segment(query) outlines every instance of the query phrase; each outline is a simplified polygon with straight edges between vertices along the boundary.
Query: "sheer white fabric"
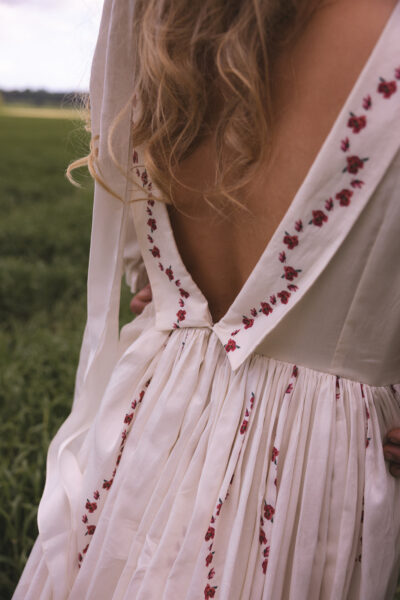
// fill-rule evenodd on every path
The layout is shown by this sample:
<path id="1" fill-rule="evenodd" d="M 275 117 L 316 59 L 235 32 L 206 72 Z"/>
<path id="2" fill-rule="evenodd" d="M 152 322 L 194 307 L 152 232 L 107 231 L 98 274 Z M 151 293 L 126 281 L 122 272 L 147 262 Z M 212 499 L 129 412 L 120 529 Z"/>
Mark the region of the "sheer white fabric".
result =
<path id="1" fill-rule="evenodd" d="M 214 598 L 224 600 L 385 600 L 393 597 L 400 560 L 400 483 L 389 475 L 381 444 L 387 430 L 400 425 L 400 234 L 399 170 L 400 156 L 400 6 L 399 2 L 293 202 L 238 297 L 218 324 L 212 322 L 207 302 L 180 258 L 167 213 L 141 162 L 141 150 L 130 147 L 130 111 L 120 122 L 119 159 L 150 195 L 148 200 L 124 205 L 96 185 L 89 277 L 89 309 L 72 413 L 58 432 L 49 449 L 46 486 L 39 509 L 39 534 L 13 600 L 141 600 Z M 94 134 L 99 136 L 101 171 L 126 201 L 136 196 L 107 155 L 106 132 L 113 117 L 132 95 L 132 1 L 108 0 L 105 6 L 92 72 L 91 92 Z M 124 265 L 133 289 L 148 277 L 153 289 L 153 302 L 118 335 L 119 285 Z"/>

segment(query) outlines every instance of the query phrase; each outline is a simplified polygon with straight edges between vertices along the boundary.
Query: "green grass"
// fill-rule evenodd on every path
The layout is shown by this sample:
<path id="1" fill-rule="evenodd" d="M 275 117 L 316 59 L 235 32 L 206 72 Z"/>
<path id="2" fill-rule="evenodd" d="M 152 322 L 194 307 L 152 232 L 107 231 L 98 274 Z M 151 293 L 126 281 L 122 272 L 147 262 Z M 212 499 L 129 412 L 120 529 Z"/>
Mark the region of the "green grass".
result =
<path id="1" fill-rule="evenodd" d="M 92 204 L 92 185 L 89 177 L 84 178 L 85 190 L 76 190 L 64 177 L 65 168 L 71 159 L 86 153 L 86 140 L 78 124 L 70 119 L 22 118 L 7 116 L 3 113 L 0 117 L 0 415 L 0 590 L 0 599 L 9 599 L 37 534 L 36 513 L 44 483 L 46 453 L 49 442 L 69 412 L 72 399 L 75 373 L 86 314 L 86 283 Z M 123 322 L 129 318 L 128 293 L 125 288 Z"/>

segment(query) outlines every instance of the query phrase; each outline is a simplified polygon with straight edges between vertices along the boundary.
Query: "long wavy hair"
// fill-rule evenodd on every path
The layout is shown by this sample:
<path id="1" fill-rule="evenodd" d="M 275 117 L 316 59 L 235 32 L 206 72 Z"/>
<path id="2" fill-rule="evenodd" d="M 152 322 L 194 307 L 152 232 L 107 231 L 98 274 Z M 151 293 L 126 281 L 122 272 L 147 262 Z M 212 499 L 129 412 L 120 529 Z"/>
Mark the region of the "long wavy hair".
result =
<path id="1" fill-rule="evenodd" d="M 135 121 L 132 130 L 133 146 L 143 148 L 144 164 L 150 178 L 159 189 L 165 202 L 173 203 L 172 187 L 177 180 L 176 173 L 177 167 L 190 156 L 206 137 L 212 138 L 217 158 L 214 183 L 204 194 L 205 199 L 215 206 L 221 201 L 239 204 L 240 191 L 248 184 L 261 162 L 265 160 L 270 150 L 273 127 L 273 115 L 271 95 L 271 64 L 280 48 L 294 40 L 321 1 L 315 0 L 136 0 L 133 26 L 136 40 L 135 87 L 132 96 L 140 99 L 141 113 Z M 94 178 L 113 194 L 96 169 L 96 156 L 92 139 L 89 155 L 74 162 L 67 168 L 67 177 L 73 182 L 72 171 L 76 168 L 86 165 Z M 110 127 L 108 143 L 111 156 L 113 156 L 113 126 Z"/>

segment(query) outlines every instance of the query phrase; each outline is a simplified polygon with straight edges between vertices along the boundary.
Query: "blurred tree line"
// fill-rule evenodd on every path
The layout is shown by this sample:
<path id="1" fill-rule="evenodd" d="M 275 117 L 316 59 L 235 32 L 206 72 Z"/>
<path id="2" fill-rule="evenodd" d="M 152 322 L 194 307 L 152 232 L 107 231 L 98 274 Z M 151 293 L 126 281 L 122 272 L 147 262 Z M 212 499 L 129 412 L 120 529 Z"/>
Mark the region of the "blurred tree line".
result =
<path id="1" fill-rule="evenodd" d="M 76 98 L 81 95 L 76 92 L 50 92 L 44 89 L 38 90 L 24 89 L 26 90 L 12 90 L 8 91 L 0 89 L 0 103 L 13 104 L 27 104 L 36 106 L 59 107 L 68 107 L 72 105 L 76 102 Z"/>

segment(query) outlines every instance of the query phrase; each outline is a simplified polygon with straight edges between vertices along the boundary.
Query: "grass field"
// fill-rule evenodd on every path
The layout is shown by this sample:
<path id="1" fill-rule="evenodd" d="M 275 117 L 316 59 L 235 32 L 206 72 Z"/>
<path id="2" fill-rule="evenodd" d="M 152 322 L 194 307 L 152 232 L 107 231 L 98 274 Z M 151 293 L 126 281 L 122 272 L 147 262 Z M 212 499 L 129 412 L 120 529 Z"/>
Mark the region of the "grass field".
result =
<path id="1" fill-rule="evenodd" d="M 66 166 L 71 159 L 86 152 L 86 141 L 72 117 L 39 112 L 19 114 L 2 109 L 0 115 L 0 429 L 0 600 L 9 600 L 37 533 L 36 514 L 44 483 L 46 453 L 49 442 L 70 410 L 77 360 L 86 313 L 86 278 L 90 229 L 92 186 L 86 178 L 86 190 L 77 190 L 68 183 L 63 174 Z M 128 309 L 129 294 L 126 288 L 123 292 L 121 322 L 126 322 L 130 317 Z"/>
<path id="2" fill-rule="evenodd" d="M 79 350 L 86 314 L 86 281 L 90 231 L 92 186 L 89 178 L 84 179 L 86 190 L 76 190 L 64 177 L 65 167 L 72 158 L 86 154 L 86 141 L 78 123 L 62 114 L 49 116 L 48 109 L 34 110 L 34 116 L 1 109 L 0 115 L 0 429 L 0 600 L 10 598 L 36 535 L 36 510 L 44 484 L 45 460 L 48 444 L 70 409 Z M 129 318 L 128 295 L 125 289 L 123 321 Z"/>

